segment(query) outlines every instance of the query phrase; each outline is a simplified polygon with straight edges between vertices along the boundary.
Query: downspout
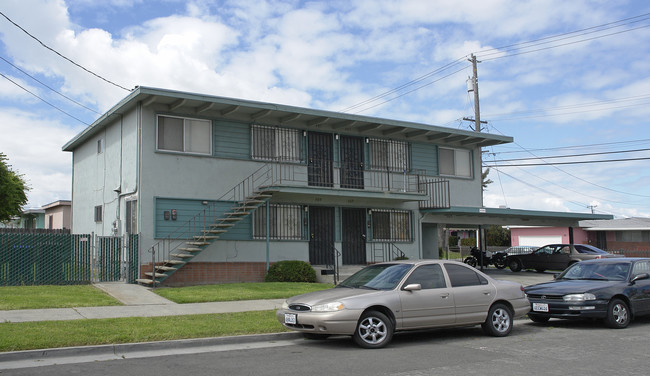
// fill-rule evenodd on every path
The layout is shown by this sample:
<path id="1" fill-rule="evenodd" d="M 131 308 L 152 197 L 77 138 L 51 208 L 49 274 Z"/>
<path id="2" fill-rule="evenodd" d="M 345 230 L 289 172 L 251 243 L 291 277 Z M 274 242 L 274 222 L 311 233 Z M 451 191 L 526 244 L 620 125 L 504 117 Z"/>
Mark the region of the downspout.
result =
<path id="1" fill-rule="evenodd" d="M 266 203 L 266 271 L 268 272 L 270 265 L 270 222 L 269 224 L 270 218 L 270 207 L 269 200 L 267 200 Z"/>

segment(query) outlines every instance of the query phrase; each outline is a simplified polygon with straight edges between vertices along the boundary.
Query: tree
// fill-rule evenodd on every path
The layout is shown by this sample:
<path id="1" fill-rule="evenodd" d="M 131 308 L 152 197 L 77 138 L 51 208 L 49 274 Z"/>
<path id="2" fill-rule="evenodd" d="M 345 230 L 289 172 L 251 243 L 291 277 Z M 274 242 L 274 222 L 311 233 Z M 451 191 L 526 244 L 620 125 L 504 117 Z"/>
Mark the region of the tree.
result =
<path id="1" fill-rule="evenodd" d="M 5 154 L 0 152 L 0 221 L 5 222 L 18 215 L 22 212 L 22 208 L 27 202 L 26 192 L 29 188 L 23 179 L 23 176 L 11 170 L 11 166 L 6 163 L 8 159 Z"/>
<path id="2" fill-rule="evenodd" d="M 510 246 L 511 242 L 511 237 L 510 230 L 498 225 L 490 225 L 486 230 L 486 241 L 487 245 L 496 246 Z"/>
<path id="3" fill-rule="evenodd" d="M 488 175 L 491 169 L 487 168 L 482 172 L 482 188 L 485 189 L 486 189 L 489 184 L 493 183 L 493 181 L 492 180 L 487 178 Z"/>

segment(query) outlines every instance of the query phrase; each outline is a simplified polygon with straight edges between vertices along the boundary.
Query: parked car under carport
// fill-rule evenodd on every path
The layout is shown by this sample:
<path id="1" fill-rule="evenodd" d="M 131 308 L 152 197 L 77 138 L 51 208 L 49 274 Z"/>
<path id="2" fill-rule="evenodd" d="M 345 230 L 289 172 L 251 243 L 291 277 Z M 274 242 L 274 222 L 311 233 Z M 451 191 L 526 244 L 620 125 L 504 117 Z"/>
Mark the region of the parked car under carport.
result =
<path id="1" fill-rule="evenodd" d="M 550 244 L 537 249 L 530 254 L 509 255 L 507 259 L 507 266 L 514 272 L 518 272 L 525 269 L 534 269 L 539 272 L 547 270 L 563 270 L 574 263 L 587 260 L 595 259 L 619 257 L 619 256 L 611 254 L 591 245 L 579 244 Z"/>

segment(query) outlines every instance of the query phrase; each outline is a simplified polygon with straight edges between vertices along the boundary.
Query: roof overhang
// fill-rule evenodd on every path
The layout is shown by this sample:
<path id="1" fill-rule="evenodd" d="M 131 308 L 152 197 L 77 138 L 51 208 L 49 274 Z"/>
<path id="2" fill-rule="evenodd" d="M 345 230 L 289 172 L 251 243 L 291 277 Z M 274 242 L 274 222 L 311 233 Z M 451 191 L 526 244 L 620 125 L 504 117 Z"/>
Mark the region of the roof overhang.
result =
<path id="1" fill-rule="evenodd" d="M 158 111 L 192 116 L 261 124 L 328 132 L 334 132 L 371 137 L 396 139 L 428 143 L 435 143 L 468 148 L 490 146 L 513 142 L 513 137 L 443 127 L 418 123 L 304 108 L 278 104 L 251 101 L 145 87 L 136 87 L 131 93 L 87 128 L 63 146 L 63 151 L 72 151 L 116 118 L 132 109 L 138 104 L 145 106 L 156 106 Z"/>
<path id="2" fill-rule="evenodd" d="M 444 223 L 450 226 L 457 225 L 467 226 L 492 225 L 510 226 L 508 225 L 540 226 L 569 227 L 578 227 L 580 220 L 592 220 L 613 219 L 612 215 L 605 215 L 581 213 L 559 212 L 526 210 L 503 208 L 456 207 L 446 209 L 431 209 L 421 210 L 424 222 Z"/>

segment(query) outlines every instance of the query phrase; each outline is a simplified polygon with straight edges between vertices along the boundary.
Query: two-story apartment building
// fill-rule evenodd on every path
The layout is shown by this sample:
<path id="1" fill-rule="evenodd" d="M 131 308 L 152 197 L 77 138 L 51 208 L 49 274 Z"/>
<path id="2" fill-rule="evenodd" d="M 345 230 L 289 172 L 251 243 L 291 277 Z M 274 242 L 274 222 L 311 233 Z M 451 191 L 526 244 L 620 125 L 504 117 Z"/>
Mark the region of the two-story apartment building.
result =
<path id="1" fill-rule="evenodd" d="M 138 87 L 107 113 L 65 145 L 62 150 L 73 152 L 72 227 L 74 233 L 95 233 L 100 235 L 140 233 L 141 279 L 171 284 L 261 280 L 269 264 L 281 260 L 304 260 L 315 266 L 362 265 L 403 256 L 411 258 L 438 258 L 440 218 L 452 207 L 478 213 L 482 205 L 481 174 L 481 147 L 512 142 L 510 137 L 387 119 L 143 87 Z M 428 214 L 439 208 L 443 213 L 436 216 Z"/>

